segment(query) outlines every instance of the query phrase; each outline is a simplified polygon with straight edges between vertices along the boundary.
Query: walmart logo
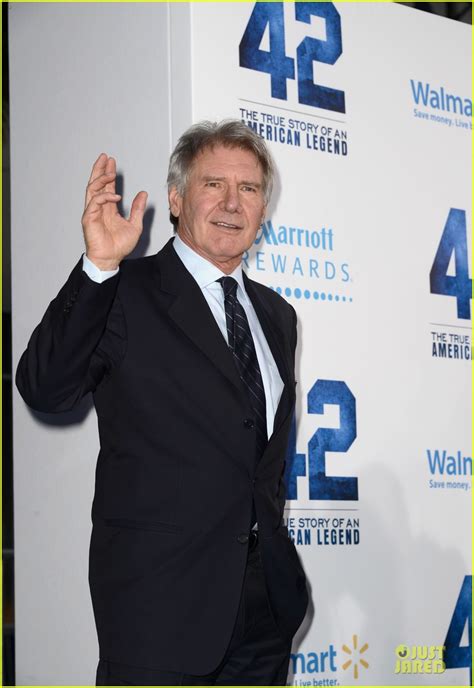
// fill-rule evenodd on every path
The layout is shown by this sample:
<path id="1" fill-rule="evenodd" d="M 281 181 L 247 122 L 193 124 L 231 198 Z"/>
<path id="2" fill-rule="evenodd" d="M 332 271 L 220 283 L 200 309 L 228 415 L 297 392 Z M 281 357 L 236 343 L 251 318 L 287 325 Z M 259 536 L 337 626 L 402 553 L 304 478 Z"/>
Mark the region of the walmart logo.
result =
<path id="1" fill-rule="evenodd" d="M 359 677 L 359 666 L 368 669 L 369 665 L 365 658 L 363 656 L 368 649 L 369 645 L 365 643 L 359 648 L 358 636 L 353 634 L 352 641 L 352 648 L 348 647 L 345 643 L 342 647 L 343 652 L 350 656 L 348 660 L 343 663 L 342 667 L 345 671 L 352 667 L 353 674 L 353 678 L 357 680 Z"/>
<path id="2" fill-rule="evenodd" d="M 336 673 L 341 665 L 338 661 L 338 652 L 334 644 L 330 644 L 327 649 L 319 652 L 295 653 L 290 655 L 290 667 L 294 675 L 299 674 L 332 674 Z M 355 680 L 359 678 L 361 667 L 365 670 L 369 668 L 369 664 L 366 658 L 366 653 L 369 647 L 368 643 L 359 644 L 358 635 L 352 635 L 352 645 L 343 644 L 341 649 L 343 654 L 348 656 L 342 665 L 344 671 L 350 670 Z M 301 679 L 294 684 L 299 686 L 316 685 L 313 679 L 310 683 L 305 679 Z M 336 680 L 334 679 L 329 685 L 336 685 Z M 322 685 L 320 681 L 318 685 Z"/>

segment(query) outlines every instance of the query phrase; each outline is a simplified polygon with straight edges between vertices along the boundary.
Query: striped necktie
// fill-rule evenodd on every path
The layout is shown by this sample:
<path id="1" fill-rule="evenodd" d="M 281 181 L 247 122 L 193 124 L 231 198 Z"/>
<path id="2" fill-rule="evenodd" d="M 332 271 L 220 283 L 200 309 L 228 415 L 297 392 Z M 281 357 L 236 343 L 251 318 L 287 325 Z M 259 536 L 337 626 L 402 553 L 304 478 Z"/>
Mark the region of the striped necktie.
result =
<path id="1" fill-rule="evenodd" d="M 268 442 L 267 431 L 266 408 L 265 393 L 262 378 L 254 343 L 245 311 L 236 295 L 238 283 L 234 278 L 227 276 L 219 279 L 224 292 L 226 321 L 229 348 L 232 352 L 241 380 L 247 392 L 249 400 L 255 414 L 255 423 L 257 438 L 256 450 L 257 454 L 257 461 L 261 456 Z"/>

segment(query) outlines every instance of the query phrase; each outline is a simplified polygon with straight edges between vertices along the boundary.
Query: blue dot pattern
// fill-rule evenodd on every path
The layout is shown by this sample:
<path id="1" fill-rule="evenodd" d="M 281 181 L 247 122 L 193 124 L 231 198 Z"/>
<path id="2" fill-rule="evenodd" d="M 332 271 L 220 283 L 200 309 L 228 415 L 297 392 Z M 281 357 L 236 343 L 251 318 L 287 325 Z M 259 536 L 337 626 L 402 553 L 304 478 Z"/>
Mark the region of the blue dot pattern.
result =
<path id="1" fill-rule="evenodd" d="M 320 292 L 316 291 L 312 292 L 306 288 L 304 291 L 297 287 L 293 289 L 289 287 L 273 286 L 268 287 L 280 295 L 284 294 L 288 298 L 293 298 L 300 300 L 303 296 L 307 301 L 312 298 L 316 301 L 321 300 L 321 301 L 338 302 L 352 302 L 353 298 L 348 296 L 336 294 L 329 292 Z"/>

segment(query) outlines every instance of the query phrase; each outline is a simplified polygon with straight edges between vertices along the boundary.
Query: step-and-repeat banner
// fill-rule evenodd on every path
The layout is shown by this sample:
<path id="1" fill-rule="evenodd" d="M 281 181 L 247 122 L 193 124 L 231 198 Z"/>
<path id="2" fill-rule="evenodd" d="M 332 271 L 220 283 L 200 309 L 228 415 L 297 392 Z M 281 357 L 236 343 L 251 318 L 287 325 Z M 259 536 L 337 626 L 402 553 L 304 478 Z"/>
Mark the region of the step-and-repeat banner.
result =
<path id="1" fill-rule="evenodd" d="M 286 471 L 288 496 L 285 520 L 309 576 L 312 606 L 294 644 L 289 685 L 392 684 L 466 685 L 471 661 L 471 524 L 470 375 L 471 356 L 470 197 L 471 95 L 469 27 L 399 6 L 373 3 L 273 2 L 191 5 L 192 120 L 237 117 L 267 140 L 279 168 L 276 193 L 254 246 L 245 259 L 250 275 L 283 295 L 296 309 L 299 321 L 298 404 Z"/>
<path id="2" fill-rule="evenodd" d="M 312 604 L 293 645 L 288 683 L 296 685 L 467 685 L 471 658 L 471 537 L 470 374 L 471 358 L 470 187 L 471 105 L 470 94 L 470 27 L 392 3 L 261 2 L 126 3 L 11 3 L 9 7 L 12 218 L 13 357 L 15 366 L 35 325 L 84 249 L 80 226 L 84 189 L 92 162 L 103 149 L 117 158 L 126 208 L 138 188 L 150 190 L 150 208 L 138 254 L 153 253 L 171 236 L 165 182 L 168 154 L 181 132 L 194 121 L 236 116 L 266 139 L 279 167 L 276 189 L 257 240 L 245 259 L 250 276 L 280 292 L 296 309 L 299 323 L 297 408 L 286 473 L 289 496 L 284 518 L 308 574 Z M 16 682 L 23 685 L 93 684 L 98 651 L 87 581 L 90 514 L 98 443 L 96 420 L 88 402 L 66 418 L 31 413 L 14 394 L 15 579 Z"/>

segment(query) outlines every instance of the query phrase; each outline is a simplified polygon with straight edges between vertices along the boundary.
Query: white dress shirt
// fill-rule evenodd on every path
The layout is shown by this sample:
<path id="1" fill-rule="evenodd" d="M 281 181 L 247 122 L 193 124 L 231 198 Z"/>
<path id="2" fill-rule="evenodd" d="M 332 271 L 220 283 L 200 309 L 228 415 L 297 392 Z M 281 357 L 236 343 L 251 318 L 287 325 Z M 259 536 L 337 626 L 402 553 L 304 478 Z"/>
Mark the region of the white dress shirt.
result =
<path id="1" fill-rule="evenodd" d="M 245 290 L 241 264 L 230 275 L 238 282 L 237 297 L 246 313 L 255 347 L 265 392 L 266 402 L 267 428 L 268 438 L 272 435 L 275 415 L 284 386 L 272 354 L 253 306 Z M 224 299 L 224 293 L 221 285 L 217 280 L 226 275 L 214 265 L 198 254 L 188 246 L 176 235 L 174 239 L 173 246 L 177 254 L 200 288 L 223 336 L 228 344 Z M 116 274 L 119 269 L 111 271 L 100 271 L 84 254 L 83 259 L 83 268 L 86 273 L 93 281 L 101 283 Z"/>

